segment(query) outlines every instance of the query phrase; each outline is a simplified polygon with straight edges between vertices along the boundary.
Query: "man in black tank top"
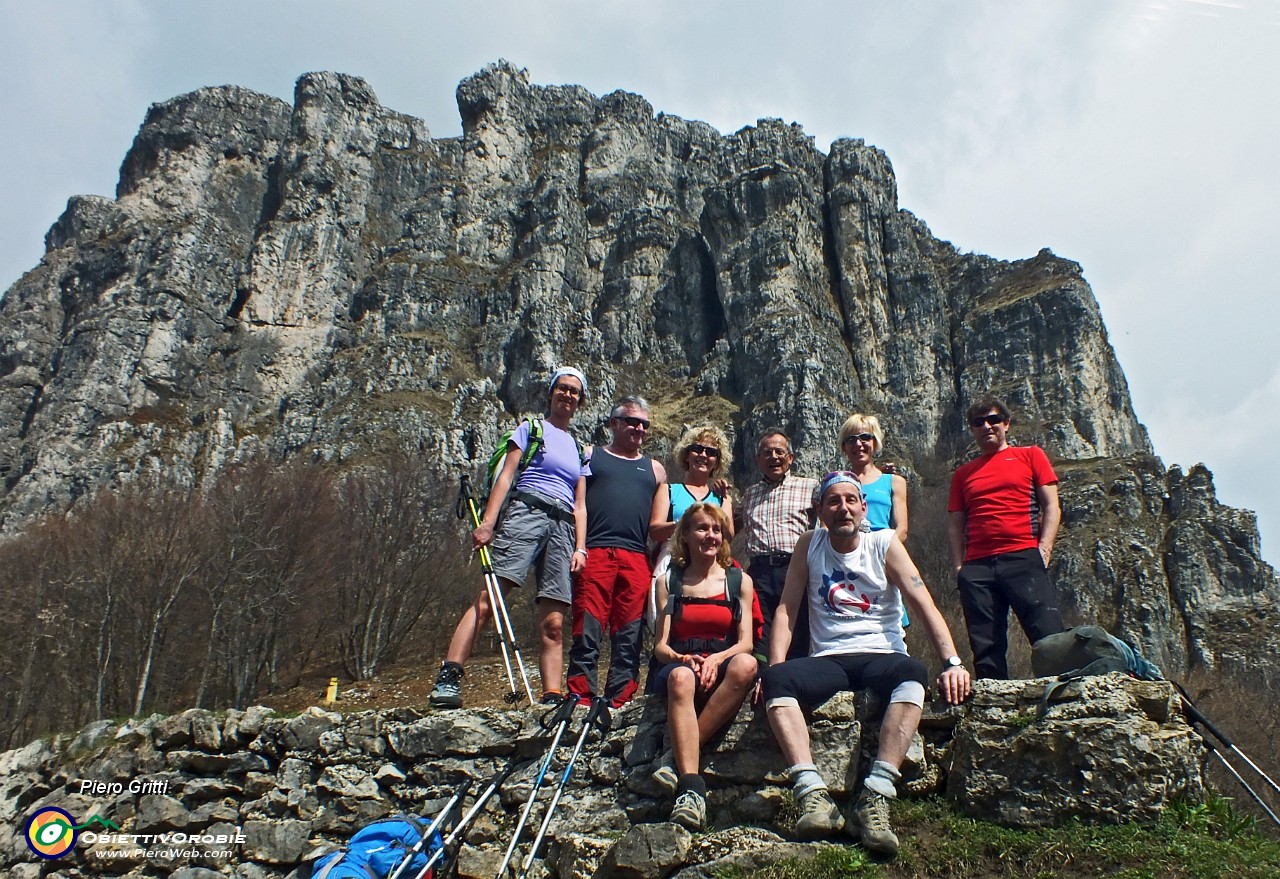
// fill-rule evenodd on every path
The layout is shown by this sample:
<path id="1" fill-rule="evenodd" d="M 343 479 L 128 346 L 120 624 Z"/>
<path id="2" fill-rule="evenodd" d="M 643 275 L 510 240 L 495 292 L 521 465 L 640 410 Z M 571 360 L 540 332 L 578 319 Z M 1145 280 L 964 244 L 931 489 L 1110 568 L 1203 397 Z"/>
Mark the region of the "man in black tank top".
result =
<path id="1" fill-rule="evenodd" d="M 593 450 L 586 474 L 587 558 L 573 594 L 573 636 L 569 662 L 568 691 L 583 698 L 597 694 L 597 667 L 600 645 L 606 625 L 611 639 L 611 663 L 604 694 L 616 708 L 630 700 L 637 689 L 642 636 L 644 602 L 651 577 L 646 551 L 649 517 L 657 487 L 667 482 L 663 465 L 639 452 L 649 429 L 649 408 L 641 397 L 625 397 L 613 409 L 608 423 L 613 436 L 610 446 Z"/>

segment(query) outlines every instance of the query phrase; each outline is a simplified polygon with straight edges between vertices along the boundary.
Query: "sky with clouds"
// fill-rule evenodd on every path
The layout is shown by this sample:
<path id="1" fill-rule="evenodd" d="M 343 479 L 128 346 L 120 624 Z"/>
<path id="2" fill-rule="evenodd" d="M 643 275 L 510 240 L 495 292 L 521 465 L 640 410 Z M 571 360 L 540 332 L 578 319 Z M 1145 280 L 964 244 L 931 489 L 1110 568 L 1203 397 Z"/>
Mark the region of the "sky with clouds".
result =
<path id="1" fill-rule="evenodd" d="M 205 85 L 236 84 L 290 100 L 295 79 L 305 71 L 335 70 L 365 77 L 386 107 L 423 118 L 436 137 L 460 131 L 454 93 L 458 81 L 500 57 L 527 68 L 536 84 L 579 83 L 598 95 L 621 89 L 642 94 L 658 111 L 707 122 L 728 133 L 766 116 L 799 122 L 823 150 L 838 136 L 860 137 L 886 151 L 897 173 L 901 204 L 962 250 L 1019 260 L 1045 247 L 1080 263 L 1099 301 L 1141 418 L 1166 465 L 1204 463 L 1213 471 L 1220 501 L 1258 511 L 1265 557 L 1280 563 L 1280 325 L 1275 256 L 1280 224 L 1280 0 L 826 0 L 705 0 L 542 0 L 491 0 L 482 4 L 313 0 L 233 0 L 199 5 L 160 0 L 68 0 L 55 4 L 0 0 L 0 117 L 7 120 L 0 150 L 0 290 L 40 261 L 43 236 L 73 193 L 113 194 L 119 166 L 149 105 Z"/>

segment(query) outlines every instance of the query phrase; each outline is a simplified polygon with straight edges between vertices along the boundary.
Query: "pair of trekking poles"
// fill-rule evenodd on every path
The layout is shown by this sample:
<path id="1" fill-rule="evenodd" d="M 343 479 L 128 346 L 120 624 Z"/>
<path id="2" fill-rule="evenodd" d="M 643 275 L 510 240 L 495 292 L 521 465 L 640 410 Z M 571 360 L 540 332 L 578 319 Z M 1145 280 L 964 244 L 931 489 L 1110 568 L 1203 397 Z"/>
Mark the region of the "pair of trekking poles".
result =
<path id="1" fill-rule="evenodd" d="M 1280 794 L 1280 786 L 1207 718 L 1193 703 L 1183 686 L 1176 682 L 1172 682 L 1181 696 L 1184 709 L 1194 728 L 1198 724 L 1211 735 L 1200 734 L 1202 739 L 1209 750 L 1279 828 L 1280 818 L 1266 802 L 1260 794 L 1254 789 L 1214 743 L 1210 735 L 1240 759 L 1278 794 Z"/>
<path id="2" fill-rule="evenodd" d="M 517 759 L 514 755 L 488 784 L 421 868 L 411 878 L 405 870 L 460 806 L 472 783 L 468 779 L 455 791 L 421 839 L 387 879 L 425 879 L 437 864 L 451 866 L 461 847 L 460 841 L 473 821 L 516 768 Z M 495 878 L 504 877 L 542 785 L 553 763 L 557 748 L 570 725 L 578 700 L 568 695 L 540 719 L 541 727 L 552 735 L 534 778 L 529 795 Z M 592 700 L 573 749 L 563 768 L 541 824 L 516 878 L 524 879 L 537 855 L 579 756 L 592 731 L 599 730 L 602 736 L 612 727 L 608 699 L 597 697 Z M 456 842 L 452 856 L 447 853 Z"/>
<path id="3" fill-rule="evenodd" d="M 531 705 L 535 702 L 528 674 L 517 643 L 500 582 L 495 573 L 488 547 L 481 545 L 478 552 L 483 573 L 487 597 L 499 640 L 510 690 L 503 698 L 509 704 L 516 705 L 526 694 Z M 479 511 L 471 492 L 469 478 L 464 472 L 460 478 L 460 487 L 455 511 L 459 520 L 469 515 L 473 530 L 481 526 Z M 518 668 L 525 692 L 519 693 L 514 668 Z"/>

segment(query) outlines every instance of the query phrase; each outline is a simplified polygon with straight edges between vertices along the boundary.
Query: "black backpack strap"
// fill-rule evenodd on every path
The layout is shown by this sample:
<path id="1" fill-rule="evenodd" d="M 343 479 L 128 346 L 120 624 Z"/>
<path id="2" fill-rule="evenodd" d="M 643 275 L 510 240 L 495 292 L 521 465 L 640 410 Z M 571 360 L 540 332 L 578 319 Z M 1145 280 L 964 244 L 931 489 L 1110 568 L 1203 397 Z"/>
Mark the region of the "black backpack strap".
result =
<path id="1" fill-rule="evenodd" d="M 668 569 L 667 578 L 668 600 L 669 611 L 673 623 L 679 619 L 683 601 L 683 585 L 682 581 L 683 569 L 673 565 Z"/>
<path id="2" fill-rule="evenodd" d="M 345 846 L 341 848 L 339 856 L 331 859 L 318 873 L 313 873 L 310 879 L 325 879 L 335 869 L 339 866 L 349 849 Z"/>
<path id="3" fill-rule="evenodd" d="M 741 591 L 743 571 L 740 567 L 732 566 L 726 571 L 726 594 L 731 603 L 731 607 L 734 630 L 731 634 L 736 636 L 738 626 L 741 621 L 742 614 L 741 609 Z"/>
<path id="4" fill-rule="evenodd" d="M 668 586 L 670 611 L 673 623 L 679 619 L 681 609 L 686 604 L 706 604 L 728 606 L 732 615 L 731 627 L 725 638 L 725 645 L 736 643 L 739 624 L 742 618 L 741 607 L 741 591 L 743 572 L 738 566 L 730 567 L 726 572 L 726 595 L 725 599 L 687 597 L 683 595 L 682 570 L 673 566 L 668 573 Z"/>
<path id="5" fill-rule="evenodd" d="M 1103 675 L 1119 671 L 1133 676 L 1124 659 L 1117 657 L 1102 657 L 1083 667 L 1061 675 L 1047 685 L 1037 712 L 1037 717 L 1043 717 L 1047 711 L 1050 702 L 1055 700 L 1070 684 L 1090 676 Z"/>

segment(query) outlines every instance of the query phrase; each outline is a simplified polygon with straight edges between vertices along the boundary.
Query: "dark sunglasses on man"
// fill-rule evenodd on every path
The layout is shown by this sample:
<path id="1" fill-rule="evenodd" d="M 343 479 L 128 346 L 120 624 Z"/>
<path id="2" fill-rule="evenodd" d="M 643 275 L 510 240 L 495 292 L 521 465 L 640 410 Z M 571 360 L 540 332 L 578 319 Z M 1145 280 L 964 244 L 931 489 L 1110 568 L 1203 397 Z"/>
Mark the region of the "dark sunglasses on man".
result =
<path id="1" fill-rule="evenodd" d="M 618 416 L 618 419 L 631 427 L 639 427 L 647 430 L 650 426 L 650 421 L 645 419 L 634 416 Z"/>
<path id="2" fill-rule="evenodd" d="M 972 428 L 980 428 L 984 426 L 995 426 L 1009 421 L 1007 417 L 998 413 L 993 413 L 988 415 L 975 417 L 969 421 Z"/>

